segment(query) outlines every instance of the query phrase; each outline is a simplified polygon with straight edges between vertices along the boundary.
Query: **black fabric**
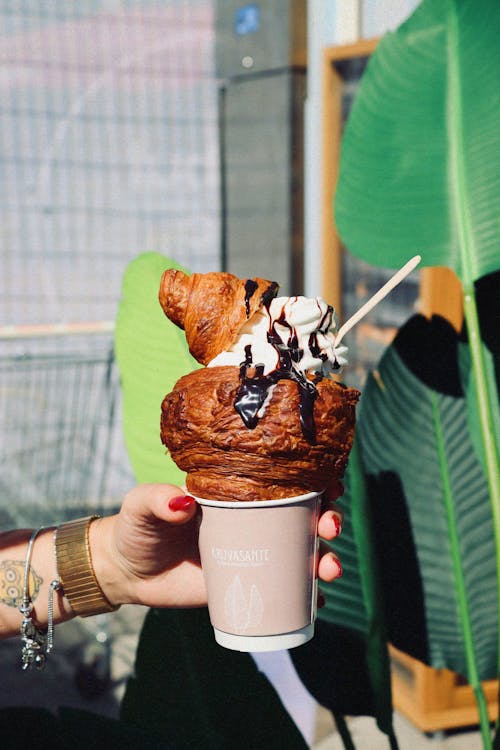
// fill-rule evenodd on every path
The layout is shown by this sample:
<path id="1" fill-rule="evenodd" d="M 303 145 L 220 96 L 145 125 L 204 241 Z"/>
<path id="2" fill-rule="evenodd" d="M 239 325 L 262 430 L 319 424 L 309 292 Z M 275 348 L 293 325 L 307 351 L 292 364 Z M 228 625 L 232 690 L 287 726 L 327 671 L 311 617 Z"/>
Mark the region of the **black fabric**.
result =
<path id="1" fill-rule="evenodd" d="M 259 671 L 250 655 L 222 648 L 216 643 L 206 608 L 191 610 L 153 610 L 148 613 L 141 635 L 136 659 L 136 676 L 129 681 L 122 705 L 122 718 L 136 726 L 154 730 L 157 734 L 172 733 L 180 746 L 195 750 L 233 750 L 240 747 L 246 750 L 272 750 L 281 747 L 291 750 L 307 750 L 307 746 L 301 734 L 266 677 Z"/>
<path id="2" fill-rule="evenodd" d="M 3 750 L 25 750 L 29 748 L 40 750 L 112 750 L 116 748 L 123 750 L 184 750 L 166 739 L 111 718 L 97 715 L 86 711 L 61 707 L 56 714 L 42 708 L 19 707 L 0 709 L 0 728 L 1 746 Z"/>
<path id="3" fill-rule="evenodd" d="M 0 727 L 1 747 L 5 750 L 21 750 L 21 748 L 36 748 L 36 750 L 64 750 L 63 740 L 59 728 L 57 717 L 47 710 L 25 707 L 18 708 L 5 708 L 0 710 Z"/>

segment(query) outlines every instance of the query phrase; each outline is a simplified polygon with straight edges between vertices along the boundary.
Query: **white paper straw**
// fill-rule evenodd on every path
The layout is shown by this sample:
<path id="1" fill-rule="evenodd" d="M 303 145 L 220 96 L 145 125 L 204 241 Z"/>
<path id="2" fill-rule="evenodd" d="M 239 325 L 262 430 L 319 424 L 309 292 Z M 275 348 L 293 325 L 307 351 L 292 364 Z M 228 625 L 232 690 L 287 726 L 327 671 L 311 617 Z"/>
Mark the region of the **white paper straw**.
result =
<path id="1" fill-rule="evenodd" d="M 400 269 L 350 318 L 343 324 L 339 330 L 335 339 L 335 346 L 338 346 L 345 334 L 355 325 L 372 309 L 410 273 L 414 270 L 421 260 L 421 256 L 417 255 L 412 258 Z"/>

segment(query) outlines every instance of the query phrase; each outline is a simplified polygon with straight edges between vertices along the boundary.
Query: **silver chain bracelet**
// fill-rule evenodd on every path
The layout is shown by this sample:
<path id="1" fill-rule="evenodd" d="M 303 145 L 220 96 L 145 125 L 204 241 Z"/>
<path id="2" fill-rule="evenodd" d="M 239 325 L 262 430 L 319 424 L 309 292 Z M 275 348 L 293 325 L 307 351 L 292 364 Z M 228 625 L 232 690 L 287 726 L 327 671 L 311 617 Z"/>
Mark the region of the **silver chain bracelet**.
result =
<path id="1" fill-rule="evenodd" d="M 34 666 L 37 670 L 41 670 L 45 667 L 47 654 L 52 650 L 54 629 L 53 618 L 53 600 L 54 592 L 62 587 L 58 578 L 51 581 L 49 586 L 48 605 L 48 626 L 46 632 L 37 627 L 32 617 L 33 603 L 30 596 L 29 588 L 30 566 L 34 543 L 39 533 L 46 527 L 42 526 L 32 532 L 28 545 L 24 573 L 22 601 L 18 608 L 23 617 L 20 631 L 23 644 L 21 656 L 22 660 L 22 669 L 27 670 Z"/>

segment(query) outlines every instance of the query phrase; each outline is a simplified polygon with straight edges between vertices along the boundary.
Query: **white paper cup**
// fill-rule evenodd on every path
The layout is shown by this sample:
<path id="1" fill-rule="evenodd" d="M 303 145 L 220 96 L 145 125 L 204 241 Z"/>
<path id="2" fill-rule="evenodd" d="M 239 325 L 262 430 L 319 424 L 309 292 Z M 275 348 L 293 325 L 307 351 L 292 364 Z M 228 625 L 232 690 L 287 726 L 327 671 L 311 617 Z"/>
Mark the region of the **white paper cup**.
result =
<path id="1" fill-rule="evenodd" d="M 247 502 L 224 502 L 195 497 L 202 509 L 202 517 L 199 542 L 201 560 L 208 593 L 208 608 L 216 639 L 220 645 L 234 650 L 260 652 L 294 648 L 313 638 L 317 601 L 316 569 L 319 544 L 317 530 L 322 493 L 312 493 L 279 500 Z"/>

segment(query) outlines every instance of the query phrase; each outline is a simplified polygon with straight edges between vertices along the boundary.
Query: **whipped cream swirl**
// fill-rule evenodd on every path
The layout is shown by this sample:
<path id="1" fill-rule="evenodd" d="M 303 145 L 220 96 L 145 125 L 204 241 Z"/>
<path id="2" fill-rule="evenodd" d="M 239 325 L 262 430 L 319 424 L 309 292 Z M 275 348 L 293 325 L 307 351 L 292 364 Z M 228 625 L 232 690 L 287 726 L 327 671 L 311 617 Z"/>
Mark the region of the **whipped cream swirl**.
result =
<path id="1" fill-rule="evenodd" d="M 283 353 L 289 352 L 292 368 L 304 375 L 308 372 L 328 377 L 333 371 L 339 371 L 347 362 L 347 347 L 341 345 L 335 348 L 335 338 L 337 327 L 335 312 L 321 297 L 313 298 L 296 296 L 275 298 L 251 317 L 240 330 L 239 335 L 229 351 L 221 353 L 209 363 L 209 367 L 230 365 L 239 366 L 246 358 L 249 346 L 253 365 L 263 365 L 263 373 L 267 374 L 281 367 Z"/>
<path id="2" fill-rule="evenodd" d="M 240 330 L 238 337 L 228 352 L 221 353 L 209 363 L 207 367 L 226 366 L 238 366 L 240 370 L 240 385 L 234 405 L 247 427 L 253 429 L 264 414 L 276 384 L 283 379 L 293 380 L 298 385 L 300 396 L 300 417 L 303 434 L 310 443 L 315 443 L 315 430 L 313 414 L 314 402 L 317 396 L 316 382 L 347 365 L 347 347 L 334 345 L 337 328 L 334 309 L 321 298 L 295 297 L 274 298 L 253 315 Z"/>

